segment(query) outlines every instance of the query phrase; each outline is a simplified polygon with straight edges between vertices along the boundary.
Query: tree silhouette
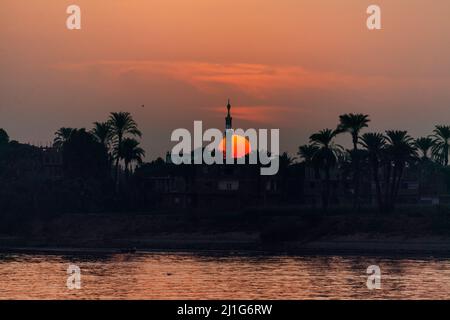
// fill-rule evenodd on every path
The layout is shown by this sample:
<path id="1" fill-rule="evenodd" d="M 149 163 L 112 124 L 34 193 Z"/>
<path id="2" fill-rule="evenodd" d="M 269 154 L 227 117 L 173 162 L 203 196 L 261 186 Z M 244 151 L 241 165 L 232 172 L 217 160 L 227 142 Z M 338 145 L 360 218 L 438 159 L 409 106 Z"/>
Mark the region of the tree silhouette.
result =
<path id="1" fill-rule="evenodd" d="M 309 166 L 313 166 L 314 158 L 318 150 L 319 149 L 317 145 L 311 144 L 306 144 L 308 145 L 303 145 L 299 147 L 299 150 L 297 154 L 304 160 L 305 165 Z"/>
<path id="2" fill-rule="evenodd" d="M 434 144 L 432 147 L 432 152 L 433 156 L 436 160 L 436 161 L 445 166 L 448 166 L 449 158 L 450 130 L 450 126 L 436 125 L 432 135 Z"/>
<path id="3" fill-rule="evenodd" d="M 139 142 L 132 138 L 125 138 L 122 142 L 122 146 L 120 149 L 120 157 L 124 160 L 126 176 L 128 176 L 131 171 L 131 165 L 134 163 L 142 164 L 142 159 L 145 155 L 145 151 L 139 146 Z"/>
<path id="4" fill-rule="evenodd" d="M 414 143 L 415 147 L 421 152 L 423 161 L 424 160 L 428 160 L 429 158 L 428 154 L 434 145 L 434 142 L 432 138 L 428 137 L 419 137 L 421 138 L 417 138 Z"/>
<path id="5" fill-rule="evenodd" d="M 72 128 L 63 127 L 61 128 L 55 132 L 55 136 L 54 140 L 53 145 L 55 148 L 61 149 L 64 144 L 70 137 L 74 129 Z"/>
<path id="6" fill-rule="evenodd" d="M 294 160 L 287 152 L 283 152 L 279 157 L 279 169 L 278 174 L 280 178 L 280 187 L 281 195 L 283 199 L 286 199 L 288 191 L 288 184 L 289 170 Z"/>
<path id="7" fill-rule="evenodd" d="M 141 137 L 142 133 L 138 130 L 136 122 L 133 119 L 130 113 L 126 112 L 113 112 L 110 116 L 108 123 L 110 124 L 111 130 L 111 136 L 113 140 L 114 153 L 118 156 L 116 156 L 115 173 L 116 189 L 118 192 L 119 184 L 119 165 L 121 158 L 121 150 L 122 142 L 125 136 L 128 135 Z"/>
<path id="8" fill-rule="evenodd" d="M 340 133 L 347 132 L 351 134 L 353 146 L 353 150 L 358 150 L 358 143 L 360 131 L 364 128 L 368 127 L 370 120 L 368 115 L 360 114 L 355 114 L 351 113 L 349 114 L 344 114 L 339 116 L 340 123 L 337 128 L 337 132 Z"/>
<path id="9" fill-rule="evenodd" d="M 334 143 L 334 139 L 337 135 L 337 131 L 329 129 L 324 129 L 310 136 L 310 141 L 316 148 L 317 146 L 317 151 L 314 156 L 314 161 L 317 161 L 321 168 L 324 172 L 324 186 L 322 194 L 322 202 L 324 211 L 328 209 L 330 193 L 331 183 L 330 170 L 336 165 L 338 157 L 342 150 L 342 147 Z"/>
<path id="10" fill-rule="evenodd" d="M 88 178 L 92 177 L 97 178 L 105 178 L 108 174 L 108 156 L 102 144 L 96 141 L 93 135 L 88 132 L 84 129 L 73 129 L 70 137 L 64 143 L 62 147 L 64 168 L 66 176 L 73 178 Z"/>
<path id="11" fill-rule="evenodd" d="M 385 202 L 387 207 L 387 211 L 393 211 L 400 186 L 400 184 L 404 169 L 407 163 L 410 163 L 417 158 L 417 151 L 414 145 L 414 139 L 408 135 L 407 131 L 394 130 L 386 131 L 386 139 L 387 143 L 386 148 L 386 176 L 385 184 L 386 188 L 385 193 Z"/>
<path id="12" fill-rule="evenodd" d="M 297 153 L 302 160 L 303 158 L 303 163 L 305 168 L 305 172 L 309 169 L 313 170 L 315 176 L 317 176 L 318 175 L 319 165 L 316 158 L 316 154 L 319 149 L 316 145 L 312 144 L 307 144 L 299 147 L 299 151 Z"/>
<path id="13" fill-rule="evenodd" d="M 337 132 L 341 133 L 348 132 L 352 136 L 353 149 L 351 153 L 351 157 L 353 170 L 353 178 L 354 196 L 353 203 L 355 208 L 359 207 L 360 185 L 360 168 L 361 154 L 358 150 L 359 135 L 362 129 L 367 127 L 370 120 L 368 115 L 360 114 L 355 114 L 351 113 L 349 114 L 344 114 L 339 116 L 340 122 L 337 128 Z"/>
<path id="14" fill-rule="evenodd" d="M 385 136 L 380 133 L 366 133 L 362 135 L 360 144 L 367 150 L 368 154 L 369 162 L 371 167 L 372 173 L 372 177 L 375 184 L 377 200 L 380 212 L 384 209 L 381 187 L 379 176 L 379 172 L 381 163 L 383 159 L 385 149 L 386 141 Z"/>
<path id="15" fill-rule="evenodd" d="M 94 127 L 91 131 L 91 132 L 98 142 L 105 146 L 106 149 L 109 150 L 109 146 L 111 138 L 111 124 L 108 122 L 94 122 Z"/>
<path id="16" fill-rule="evenodd" d="M 4 129 L 0 128 L 0 146 L 3 145 L 4 145 L 8 144 L 9 140 L 9 137 L 7 133 Z"/>

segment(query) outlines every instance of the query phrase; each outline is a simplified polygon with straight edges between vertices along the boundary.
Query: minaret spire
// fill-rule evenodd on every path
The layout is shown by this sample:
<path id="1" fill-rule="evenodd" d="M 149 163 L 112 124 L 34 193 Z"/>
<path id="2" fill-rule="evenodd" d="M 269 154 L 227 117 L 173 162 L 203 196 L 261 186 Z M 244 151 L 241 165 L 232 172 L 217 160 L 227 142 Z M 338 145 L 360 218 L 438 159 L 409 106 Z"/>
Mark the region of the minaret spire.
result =
<path id="1" fill-rule="evenodd" d="M 230 111 L 231 108 L 230 99 L 228 99 L 227 110 L 227 117 L 225 119 L 226 121 L 225 126 L 226 130 L 232 129 L 232 119 Z"/>

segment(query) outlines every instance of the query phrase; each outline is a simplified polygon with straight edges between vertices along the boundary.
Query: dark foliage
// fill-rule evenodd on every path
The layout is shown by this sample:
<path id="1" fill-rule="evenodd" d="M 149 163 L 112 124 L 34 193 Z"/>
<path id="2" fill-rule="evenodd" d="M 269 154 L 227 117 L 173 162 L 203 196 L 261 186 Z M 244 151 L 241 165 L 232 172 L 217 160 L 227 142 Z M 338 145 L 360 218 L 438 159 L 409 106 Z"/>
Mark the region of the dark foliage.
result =
<path id="1" fill-rule="evenodd" d="M 84 178 L 105 179 L 109 174 L 109 164 L 107 151 L 104 145 L 96 141 L 93 135 L 85 131 L 85 129 L 74 129 L 67 141 L 64 142 L 62 150 L 65 176 L 69 178 Z"/>

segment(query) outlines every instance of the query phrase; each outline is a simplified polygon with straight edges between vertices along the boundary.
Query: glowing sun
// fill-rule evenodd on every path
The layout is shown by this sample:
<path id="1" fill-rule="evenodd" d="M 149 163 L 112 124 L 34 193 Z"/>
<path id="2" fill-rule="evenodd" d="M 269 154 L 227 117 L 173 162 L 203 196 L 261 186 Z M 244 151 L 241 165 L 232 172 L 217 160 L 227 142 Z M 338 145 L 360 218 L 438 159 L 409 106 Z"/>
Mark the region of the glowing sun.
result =
<path id="1" fill-rule="evenodd" d="M 252 152 L 250 143 L 247 138 L 244 137 L 239 135 L 233 134 L 232 137 L 232 153 L 234 158 L 240 158 L 245 156 Z M 219 146 L 218 150 L 223 153 L 227 152 L 226 151 L 226 138 L 223 138 L 219 145 Z"/>

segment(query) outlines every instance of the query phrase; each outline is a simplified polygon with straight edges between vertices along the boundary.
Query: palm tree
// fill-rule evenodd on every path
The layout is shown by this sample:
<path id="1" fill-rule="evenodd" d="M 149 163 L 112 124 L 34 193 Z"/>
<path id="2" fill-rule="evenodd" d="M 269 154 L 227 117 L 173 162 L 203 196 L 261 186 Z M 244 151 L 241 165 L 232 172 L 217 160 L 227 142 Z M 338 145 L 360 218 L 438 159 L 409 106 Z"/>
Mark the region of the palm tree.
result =
<path id="1" fill-rule="evenodd" d="M 9 143 L 9 137 L 7 133 L 4 129 L 0 128 L 0 145 L 5 145 Z"/>
<path id="2" fill-rule="evenodd" d="M 359 135 L 362 129 L 367 127 L 370 120 L 368 115 L 360 114 L 355 114 L 351 113 L 349 114 L 344 114 L 339 116 L 340 122 L 338 126 L 337 131 L 341 133 L 347 132 L 351 134 L 353 146 L 352 157 L 353 177 L 354 197 L 353 201 L 354 203 L 354 207 L 359 207 L 360 180 L 360 174 L 359 170 L 360 164 L 359 165 L 361 153 L 358 152 L 358 145 Z"/>
<path id="3" fill-rule="evenodd" d="M 297 154 L 304 160 L 305 165 L 310 166 L 314 163 L 313 162 L 315 155 L 317 152 L 319 148 L 315 145 L 311 144 L 306 144 L 308 145 L 303 145 L 299 147 L 299 150 Z"/>
<path id="4" fill-rule="evenodd" d="M 433 149 L 434 145 L 434 141 L 432 137 L 422 137 L 415 140 L 415 147 L 420 151 L 421 157 L 417 167 L 418 173 L 419 186 L 419 190 L 420 194 L 427 193 L 430 191 L 428 190 L 423 190 L 423 188 L 427 189 L 427 186 L 434 183 L 431 181 L 435 180 L 437 172 L 440 170 L 440 165 L 430 160 L 429 151 Z M 432 151 L 431 154 L 432 157 Z"/>
<path id="5" fill-rule="evenodd" d="M 359 114 L 355 114 L 351 113 L 349 114 L 344 114 L 339 116 L 340 122 L 338 126 L 337 131 L 339 133 L 347 132 L 351 134 L 353 146 L 353 150 L 358 150 L 358 143 L 360 131 L 364 128 L 368 127 L 368 123 L 370 122 L 369 115 Z"/>
<path id="6" fill-rule="evenodd" d="M 91 131 L 92 134 L 98 142 L 102 144 L 108 151 L 109 149 L 109 145 L 111 137 L 111 124 L 108 122 L 94 122 L 94 127 Z"/>
<path id="7" fill-rule="evenodd" d="M 290 157 L 288 153 L 287 152 L 283 152 L 279 157 L 280 168 L 285 169 L 286 169 L 294 162 L 294 158 Z"/>
<path id="8" fill-rule="evenodd" d="M 407 163 L 409 163 L 416 159 L 417 155 L 417 150 L 414 144 L 414 139 L 408 135 L 407 131 L 394 130 L 386 131 L 386 138 L 387 142 L 386 151 L 387 158 L 386 167 L 387 171 L 385 184 L 386 186 L 385 201 L 388 211 L 393 211 L 404 169 Z"/>
<path id="9" fill-rule="evenodd" d="M 437 125 L 433 132 L 433 139 L 434 145 L 432 148 L 432 153 L 434 158 L 441 164 L 448 167 L 449 155 L 450 133 L 450 126 Z"/>
<path id="10" fill-rule="evenodd" d="M 328 129 L 324 129 L 310 136 L 310 142 L 318 149 L 314 156 L 314 161 L 317 161 L 320 165 L 324 172 L 325 176 L 324 180 L 323 201 L 323 207 L 326 212 L 329 203 L 330 191 L 330 170 L 336 165 L 338 157 L 342 150 L 342 146 L 336 145 L 333 140 L 336 136 L 338 132 L 334 130 Z"/>
<path id="11" fill-rule="evenodd" d="M 74 129 L 72 128 L 63 127 L 61 128 L 55 132 L 55 136 L 53 144 L 54 147 L 60 149 L 63 147 L 64 143 L 68 141 Z"/>
<path id="12" fill-rule="evenodd" d="M 135 162 L 139 164 L 142 164 L 142 159 L 145 155 L 145 151 L 139 146 L 140 143 L 136 139 L 130 138 L 126 138 L 122 141 L 122 145 L 120 149 L 120 157 L 124 160 L 125 168 L 126 175 L 128 176 L 129 172 L 131 172 L 131 165 Z"/>
<path id="13" fill-rule="evenodd" d="M 299 155 L 302 160 L 303 158 L 303 163 L 305 167 L 305 175 L 309 175 L 308 170 L 313 170 L 314 176 L 317 176 L 319 171 L 319 167 L 315 157 L 317 152 L 319 149 L 316 145 L 312 144 L 306 144 L 308 145 L 303 145 L 299 147 L 299 150 L 297 154 Z"/>
<path id="14" fill-rule="evenodd" d="M 279 157 L 279 169 L 278 174 L 280 178 L 280 186 L 281 194 L 284 199 L 287 198 L 288 194 L 288 179 L 290 174 L 290 170 L 291 166 L 294 161 L 294 158 L 290 157 L 288 153 L 287 152 L 283 152 Z"/>
<path id="15" fill-rule="evenodd" d="M 386 140 L 384 135 L 380 133 L 366 133 L 362 135 L 360 144 L 367 150 L 370 165 L 372 169 L 372 177 L 375 184 L 377 199 L 380 212 L 384 208 L 380 182 L 379 177 L 379 171 L 386 143 Z"/>
<path id="16" fill-rule="evenodd" d="M 119 186 L 119 164 L 121 157 L 121 152 L 122 142 L 125 136 L 129 135 L 141 137 L 142 136 L 141 132 L 137 129 L 137 124 L 132 117 L 130 113 L 126 112 L 113 112 L 110 116 L 108 123 L 110 124 L 111 134 L 114 144 L 114 154 L 116 158 L 116 168 L 115 177 L 117 191 Z"/>
<path id="17" fill-rule="evenodd" d="M 417 138 L 414 143 L 415 147 L 421 152 L 423 161 L 424 160 L 428 160 L 429 159 L 428 155 L 429 151 L 434 145 L 433 139 L 429 137 L 420 137 L 422 138 Z"/>

